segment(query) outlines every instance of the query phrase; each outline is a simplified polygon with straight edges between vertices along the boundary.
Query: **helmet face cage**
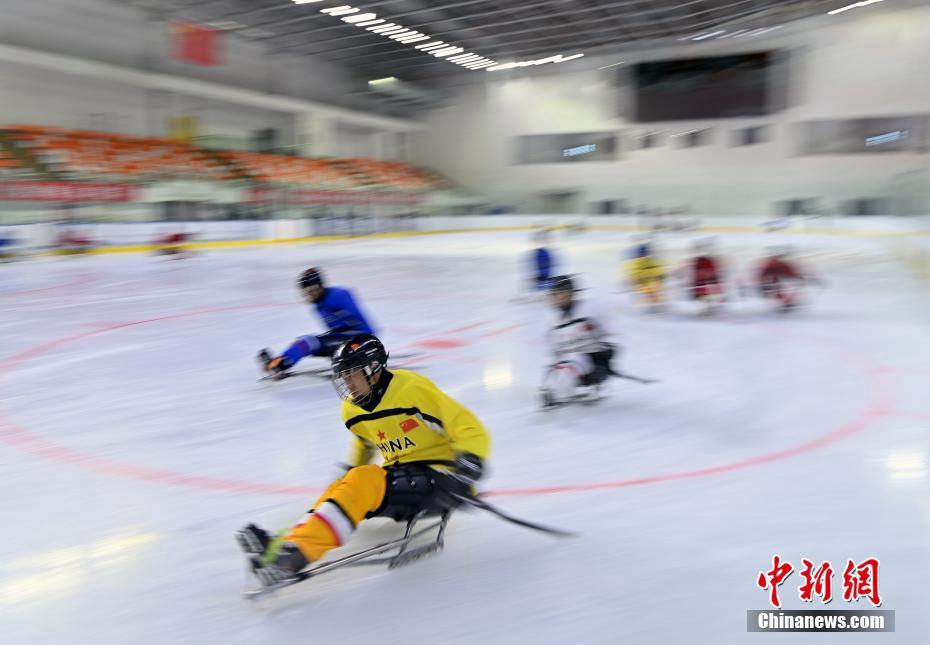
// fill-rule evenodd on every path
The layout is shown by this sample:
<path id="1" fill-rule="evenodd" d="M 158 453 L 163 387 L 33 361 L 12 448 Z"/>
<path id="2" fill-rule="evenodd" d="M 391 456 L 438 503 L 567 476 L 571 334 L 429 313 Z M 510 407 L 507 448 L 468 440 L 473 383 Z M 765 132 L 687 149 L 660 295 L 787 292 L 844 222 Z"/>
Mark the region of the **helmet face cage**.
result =
<path id="1" fill-rule="evenodd" d="M 373 389 L 373 378 L 386 366 L 387 354 L 378 340 L 373 337 L 350 339 L 339 348 L 333 358 L 333 374 L 332 378 L 335 390 L 343 400 L 347 400 L 358 405 L 363 405 L 370 400 Z M 362 395 L 353 394 L 346 378 L 359 373 L 362 374 L 368 386 L 368 392 Z"/>
<path id="2" fill-rule="evenodd" d="M 334 366 L 333 375 L 332 379 L 335 390 L 343 400 L 347 400 L 357 405 L 363 405 L 370 400 L 373 390 L 373 378 L 384 366 L 377 362 L 373 362 L 368 365 L 359 365 L 347 367 Z M 349 375 L 353 375 L 358 373 L 362 373 L 368 386 L 368 392 L 361 395 L 354 395 L 351 390 L 346 379 Z"/>

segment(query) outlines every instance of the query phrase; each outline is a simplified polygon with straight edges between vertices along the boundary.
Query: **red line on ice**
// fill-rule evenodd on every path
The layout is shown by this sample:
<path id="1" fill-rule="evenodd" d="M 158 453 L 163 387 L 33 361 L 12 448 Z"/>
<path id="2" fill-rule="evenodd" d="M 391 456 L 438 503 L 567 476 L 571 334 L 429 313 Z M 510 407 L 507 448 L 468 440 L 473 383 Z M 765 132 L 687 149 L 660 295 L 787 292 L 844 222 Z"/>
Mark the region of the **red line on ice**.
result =
<path id="1" fill-rule="evenodd" d="M 868 356 L 848 349 L 827 338 L 817 338 L 821 344 L 829 345 L 867 378 L 872 400 L 854 419 L 826 434 L 796 446 L 726 464 L 702 468 L 620 480 L 551 486 L 498 489 L 486 494 L 498 496 L 524 496 L 583 492 L 614 489 L 694 478 L 736 471 L 790 458 L 828 446 L 865 429 L 878 418 L 895 415 L 918 416 L 894 410 L 888 378 L 892 369 L 874 364 Z M 320 488 L 280 485 L 187 474 L 126 464 L 63 446 L 39 434 L 18 426 L 5 417 L 0 409 L 0 441 L 34 456 L 57 463 L 75 465 L 97 472 L 167 485 L 239 493 L 298 496 L 304 497 L 319 494 Z M 0 362 L 0 380 L 22 363 L 72 342 L 137 325 L 209 314 L 280 306 L 280 303 L 266 303 L 201 309 L 136 321 L 108 325 L 89 331 L 51 340 L 15 355 Z M 487 334 L 503 333 L 523 325 L 514 325 Z"/>

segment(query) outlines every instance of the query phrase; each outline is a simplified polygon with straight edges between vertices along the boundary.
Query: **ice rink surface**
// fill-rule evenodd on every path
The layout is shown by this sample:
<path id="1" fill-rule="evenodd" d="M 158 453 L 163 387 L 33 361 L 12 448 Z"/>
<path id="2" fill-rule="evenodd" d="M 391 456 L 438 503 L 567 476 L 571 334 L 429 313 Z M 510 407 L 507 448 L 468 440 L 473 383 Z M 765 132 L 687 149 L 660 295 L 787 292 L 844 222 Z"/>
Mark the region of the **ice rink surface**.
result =
<path id="1" fill-rule="evenodd" d="M 593 643 L 925 643 L 930 632 L 926 582 L 930 569 L 930 482 L 927 477 L 930 395 L 930 286 L 890 255 L 881 239 L 734 234 L 718 237 L 718 248 L 740 270 L 772 243 L 787 240 L 828 285 L 810 292 L 810 306 L 786 316 L 755 299 L 734 299 L 718 317 L 700 317 L 680 298 L 663 314 L 640 313 L 615 286 L 618 262 L 629 235 L 591 231 L 557 240 L 563 269 L 580 274 L 585 296 L 604 300 L 622 334 L 624 370 L 662 381 L 648 386 L 614 379 L 607 401 L 540 412 L 535 392 L 547 357 L 543 337 L 549 315 L 544 302 L 516 302 L 529 236 L 525 232 L 425 236 L 210 251 L 181 262 L 137 254 L 41 259 L 0 266 L 0 527 L 0 640 L 5 644 L 242 643 Z M 284 591 L 258 606 L 239 597 L 247 576 L 232 533 L 249 520 L 280 528 L 301 517 L 347 453 L 349 435 L 339 420 L 339 400 L 328 381 L 308 377 L 259 385 L 253 355 L 265 345 L 279 351 L 296 336 L 321 329 L 318 320 L 298 300 L 293 281 L 302 268 L 321 265 L 332 284 L 352 287 L 379 324 L 389 351 L 417 356 L 395 362 L 424 373 L 475 411 L 494 434 L 493 472 L 483 484 L 509 512 L 581 532 L 578 539 L 558 541 L 474 512 L 454 516 L 441 555 L 395 570 L 349 568 Z M 872 608 L 843 602 L 842 571 L 847 559 L 879 558 L 882 608 L 896 610 L 897 634 L 747 634 L 745 610 L 767 608 L 769 594 L 755 585 L 776 552 L 797 568 L 780 590 L 785 609 L 799 609 L 800 559 L 831 562 L 835 571 L 833 609 Z M 395 536 L 398 527 L 382 520 L 363 525 L 350 549 Z M 669 257 L 683 257 L 690 239 L 683 235 L 660 241 Z"/>

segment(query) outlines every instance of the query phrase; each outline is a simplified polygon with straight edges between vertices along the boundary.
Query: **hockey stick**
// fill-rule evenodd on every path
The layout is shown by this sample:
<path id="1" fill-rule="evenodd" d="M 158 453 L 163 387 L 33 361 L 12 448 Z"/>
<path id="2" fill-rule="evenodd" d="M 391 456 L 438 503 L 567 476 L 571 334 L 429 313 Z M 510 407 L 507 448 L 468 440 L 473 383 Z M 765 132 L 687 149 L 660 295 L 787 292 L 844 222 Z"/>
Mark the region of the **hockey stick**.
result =
<path id="1" fill-rule="evenodd" d="M 278 381 L 297 376 L 328 377 L 332 374 L 332 369 L 329 365 L 324 367 L 320 367 L 266 374 L 257 379 L 258 382 L 273 381 Z M 391 355 L 391 358 L 402 361 L 407 360 L 414 360 L 424 354 L 421 353 L 409 353 L 407 354 Z"/>
<path id="2" fill-rule="evenodd" d="M 496 507 L 477 497 L 461 495 L 450 491 L 450 496 L 463 503 L 489 512 L 503 520 L 530 529 L 558 537 L 577 537 L 578 534 L 557 528 L 546 526 L 511 516 Z"/>
<path id="3" fill-rule="evenodd" d="M 640 377 L 620 372 L 617 372 L 611 369 L 610 374 L 612 376 L 632 381 L 643 384 L 652 384 L 660 382 L 659 380 Z"/>

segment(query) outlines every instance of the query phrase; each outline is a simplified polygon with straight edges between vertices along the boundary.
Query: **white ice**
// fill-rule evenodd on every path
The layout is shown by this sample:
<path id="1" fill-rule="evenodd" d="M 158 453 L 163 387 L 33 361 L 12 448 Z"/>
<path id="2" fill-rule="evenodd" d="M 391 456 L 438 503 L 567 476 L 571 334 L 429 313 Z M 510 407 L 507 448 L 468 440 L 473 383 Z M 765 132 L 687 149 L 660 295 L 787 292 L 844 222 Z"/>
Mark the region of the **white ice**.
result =
<path id="1" fill-rule="evenodd" d="M 930 284 L 907 271 L 881 239 L 787 236 L 802 260 L 828 282 L 812 292 L 810 306 L 786 316 L 753 299 L 735 299 L 719 317 L 696 317 L 689 303 L 677 302 L 667 314 L 642 314 L 615 288 L 618 259 L 630 236 L 593 231 L 556 241 L 565 268 L 581 275 L 585 296 L 605 299 L 623 335 L 625 370 L 662 381 L 649 387 L 615 379 L 608 399 L 594 406 L 539 412 L 535 395 L 544 362 L 545 303 L 516 301 L 529 234 L 523 232 L 458 234 L 202 252 L 190 260 L 172 261 L 139 254 L 40 259 L 0 266 L 0 554 L 0 641 L 7 644 L 243 643 L 752 643 L 926 642 L 930 627 L 926 581 L 930 571 L 930 489 L 927 472 L 930 413 Z M 344 457 L 349 435 L 338 419 L 338 398 L 328 382 L 306 378 L 259 385 L 253 355 L 265 345 L 280 350 L 294 337 L 321 328 L 296 295 L 294 277 L 311 263 L 323 267 L 331 283 L 352 287 L 377 320 L 392 352 L 422 354 L 408 367 L 420 370 L 474 410 L 494 433 L 493 471 L 483 487 L 503 494 L 489 499 L 515 514 L 579 531 L 578 539 L 557 541 L 475 512 L 453 517 L 443 554 L 397 570 L 350 569 L 290 589 L 259 607 L 239 598 L 247 574 L 231 535 L 247 521 L 281 528 L 300 517 Z M 767 608 L 769 595 L 755 584 L 776 553 L 793 563 L 830 560 L 835 568 L 833 609 L 872 607 L 842 601 L 842 570 L 847 558 L 879 557 L 882 608 L 897 611 L 897 635 L 747 635 L 745 610 Z M 719 236 L 719 249 L 741 268 L 779 238 L 768 235 Z M 397 527 L 381 520 L 362 527 L 354 544 L 369 544 L 396 533 Z M 797 570 L 780 589 L 785 608 L 800 608 Z M 667 256 L 682 258 L 690 239 L 678 235 L 660 243 Z"/>

